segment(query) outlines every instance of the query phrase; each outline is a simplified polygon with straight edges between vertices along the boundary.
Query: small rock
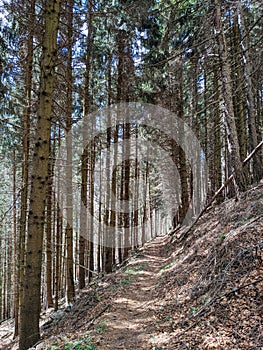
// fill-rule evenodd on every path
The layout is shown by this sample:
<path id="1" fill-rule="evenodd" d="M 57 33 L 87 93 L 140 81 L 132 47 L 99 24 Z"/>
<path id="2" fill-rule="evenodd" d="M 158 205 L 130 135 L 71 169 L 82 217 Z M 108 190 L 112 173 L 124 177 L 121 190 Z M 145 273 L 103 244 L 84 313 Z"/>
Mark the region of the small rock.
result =
<path id="1" fill-rule="evenodd" d="M 70 312 L 73 306 L 73 304 L 71 303 L 69 303 L 64 310 L 66 312 Z"/>

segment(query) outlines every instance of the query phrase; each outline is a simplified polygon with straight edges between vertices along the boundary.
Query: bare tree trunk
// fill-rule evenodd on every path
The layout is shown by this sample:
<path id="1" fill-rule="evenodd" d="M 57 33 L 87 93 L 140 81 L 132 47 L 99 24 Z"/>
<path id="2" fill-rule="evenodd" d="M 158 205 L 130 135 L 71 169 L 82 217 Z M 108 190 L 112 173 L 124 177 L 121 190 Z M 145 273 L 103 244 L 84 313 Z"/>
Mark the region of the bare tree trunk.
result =
<path id="1" fill-rule="evenodd" d="M 73 204 L 72 173 L 72 138 L 70 133 L 66 135 L 67 151 L 67 159 L 66 180 L 67 184 L 66 193 L 66 219 L 67 221 L 65 234 L 66 244 L 66 270 L 67 300 L 68 302 L 72 301 L 75 295 L 74 280 L 73 255 Z"/>
<path id="2" fill-rule="evenodd" d="M 55 310 L 58 310 L 58 304 L 60 296 L 60 292 L 62 283 L 61 284 L 62 278 L 61 279 L 62 267 L 62 217 L 61 210 L 59 206 L 59 204 L 57 204 L 56 212 L 57 216 L 56 223 L 56 259 L 55 280 L 55 304 L 54 306 Z"/>
<path id="3" fill-rule="evenodd" d="M 117 240 L 118 238 L 118 256 L 119 264 L 122 260 L 122 257 L 121 244 L 120 240 L 121 238 L 119 234 L 116 229 L 117 222 L 116 207 L 117 187 L 117 169 L 115 172 L 116 166 L 117 168 L 118 148 L 118 141 L 119 125 L 116 125 L 116 127 L 114 131 L 114 136 L 113 161 L 113 165 L 112 167 L 113 171 L 111 185 L 111 197 L 110 226 L 111 230 L 115 230 L 115 233 L 119 236 L 114 238 Z"/>
<path id="4" fill-rule="evenodd" d="M 17 217 L 16 196 L 17 186 L 16 181 L 17 183 L 16 176 L 17 169 L 16 166 L 16 159 L 15 152 L 14 150 L 14 154 L 13 177 L 13 223 L 14 243 L 14 257 L 13 262 L 14 260 L 13 271 L 13 283 L 14 287 L 13 306 L 12 314 L 13 312 L 14 317 L 16 317 L 17 307 L 18 298 L 17 297 L 17 290 L 18 292 L 17 285 L 18 284 L 17 277 L 17 263 L 16 265 L 17 257 L 17 247 L 18 243 L 17 238 Z"/>
<path id="5" fill-rule="evenodd" d="M 52 235 L 52 195 L 53 191 L 52 191 L 53 169 L 53 161 L 54 160 L 50 159 L 49 164 L 49 169 L 48 171 L 49 175 L 49 179 L 47 191 L 47 197 L 46 220 L 46 283 L 47 303 L 48 307 L 53 307 L 52 286 L 52 271 L 53 273 L 52 264 L 52 253 L 53 249 L 52 244 L 53 246 Z M 54 156 L 54 152 L 52 151 L 52 152 Z"/>
<path id="6" fill-rule="evenodd" d="M 83 144 L 84 148 L 82 156 L 81 169 L 81 200 L 80 225 L 79 248 L 79 288 L 82 289 L 85 287 L 85 271 L 84 267 L 85 261 L 85 253 L 87 229 L 87 148 L 85 144 Z M 84 141 L 85 143 L 85 138 Z"/>
<path id="7" fill-rule="evenodd" d="M 123 197 L 120 199 L 124 200 L 125 205 L 124 206 L 124 210 L 125 210 L 123 219 L 124 229 L 125 234 L 124 235 L 124 252 L 123 256 L 124 260 L 128 258 L 128 253 L 131 248 L 130 225 L 130 192 L 129 194 L 130 188 L 130 133 L 130 123 L 126 122 L 124 125 L 123 135 L 124 147 L 124 175 L 123 182 L 124 180 Z"/>
<path id="8" fill-rule="evenodd" d="M 247 102 L 249 134 L 250 148 L 250 153 L 257 146 L 258 142 L 256 126 L 256 119 L 255 106 L 253 92 L 252 73 L 253 71 L 250 58 L 250 54 L 248 46 L 248 33 L 245 26 L 243 18 L 242 7 L 241 1 L 237 0 L 237 9 L 238 23 L 241 36 L 242 57 L 244 64 L 245 78 L 247 94 Z M 263 167 L 261 158 L 260 154 L 256 154 L 253 160 L 253 178 L 254 182 L 260 181 L 263 175 Z"/>
<path id="9" fill-rule="evenodd" d="M 224 34 L 221 17 L 221 5 L 220 0 L 215 0 L 215 27 L 219 50 L 220 66 L 221 77 L 222 85 L 222 94 L 224 102 L 224 110 L 226 122 L 231 164 L 233 169 L 235 181 L 240 191 L 245 191 L 247 187 L 246 179 L 244 173 L 240 156 L 240 151 L 236 126 L 235 121 L 233 102 L 231 82 L 231 73 L 228 58 L 226 39 Z"/>
<path id="10" fill-rule="evenodd" d="M 136 151 L 134 175 L 134 193 L 133 214 L 133 232 L 134 244 L 134 248 L 137 248 L 139 245 L 139 228 L 138 230 L 139 222 L 139 197 L 140 177 L 140 172 L 138 158 L 138 135 L 139 129 L 138 131 L 138 126 L 136 126 L 136 132 L 135 136 L 136 140 Z"/>
<path id="11" fill-rule="evenodd" d="M 221 187 L 222 183 L 222 169 L 221 138 L 220 116 L 219 109 L 218 111 L 219 105 L 218 107 L 215 111 L 215 113 L 213 125 L 214 132 L 213 153 L 213 157 L 214 169 L 212 177 L 213 177 L 213 181 L 212 194 L 214 194 L 217 189 Z M 220 97 L 218 81 L 216 71 L 214 71 L 214 89 L 216 97 L 216 99 L 218 102 Z M 222 197 L 221 197 L 218 199 L 219 203 L 222 199 Z"/>
<path id="12" fill-rule="evenodd" d="M 41 282 L 42 249 L 44 229 L 44 220 L 46 200 L 46 193 L 48 182 L 48 171 L 51 121 L 52 105 L 52 97 L 54 78 L 56 59 L 56 46 L 60 7 L 60 0 L 48 0 L 45 10 L 45 26 L 43 48 L 43 55 L 41 61 L 40 96 L 38 111 L 37 132 L 37 139 L 34 146 L 34 154 L 32 164 L 32 172 L 30 202 L 30 206 L 28 220 L 28 231 L 26 253 L 26 260 L 23 296 L 21 308 L 19 350 L 26 350 L 36 343 L 40 339 L 39 321 L 41 306 L 40 300 Z"/>
<path id="13" fill-rule="evenodd" d="M 67 73 L 66 71 L 67 78 L 66 109 L 67 107 L 66 114 L 66 146 L 67 154 L 66 181 L 66 218 L 67 220 L 65 236 L 66 236 L 66 268 L 67 300 L 68 302 L 72 301 L 75 295 L 74 280 L 74 273 L 73 250 L 73 198 L 72 175 L 72 135 L 70 131 L 72 126 L 73 98 L 73 85 L 72 62 L 73 38 L 73 12 L 74 0 L 68 0 L 67 9 L 67 26 L 68 30 L 67 35 Z"/>
<path id="14" fill-rule="evenodd" d="M 95 182 L 95 153 L 96 145 L 92 144 L 90 151 L 90 159 L 89 180 L 89 185 L 90 201 L 89 205 L 90 215 L 89 229 L 88 240 L 88 260 L 89 258 L 88 265 L 89 269 L 88 274 L 88 281 L 91 282 L 92 278 L 92 271 L 94 271 L 94 231 L 93 233 L 94 227 L 94 214 L 95 214 L 94 210 L 95 210 L 94 206 Z"/>
<path id="15" fill-rule="evenodd" d="M 91 97 L 90 92 L 90 82 L 91 60 L 92 39 L 93 33 L 93 17 L 92 4 L 90 1 L 88 4 L 88 24 L 89 28 L 87 38 L 86 58 L 85 65 L 86 63 L 85 80 L 84 109 L 84 119 L 83 142 L 82 167 L 81 168 L 82 179 L 81 190 L 81 222 L 79 244 L 80 249 L 79 252 L 79 283 L 80 289 L 85 288 L 85 278 L 86 272 L 84 268 L 85 264 L 85 253 L 86 249 L 91 249 L 87 241 L 88 228 L 87 217 L 88 201 L 87 197 L 88 183 L 88 179 L 87 175 L 88 171 L 88 151 L 87 146 L 85 143 L 87 139 L 88 120 L 87 120 L 90 109 L 90 101 Z"/>
<path id="16" fill-rule="evenodd" d="M 240 44 L 240 30 L 238 24 L 237 16 L 234 15 L 232 28 L 231 35 L 231 47 L 232 59 L 234 62 L 232 65 L 233 97 L 234 112 L 237 123 L 237 130 L 240 149 L 240 153 L 241 159 L 245 159 L 247 152 L 247 138 L 248 138 L 246 118 L 246 97 L 244 93 L 246 88 L 245 84 L 244 69 L 244 65 L 240 62 L 242 62 L 242 54 Z"/>
<path id="17" fill-rule="evenodd" d="M 179 223 L 182 224 L 187 212 L 189 205 L 189 192 L 187 178 L 187 165 L 186 156 L 184 151 L 182 147 L 179 147 L 179 169 L 181 188 L 181 203 L 179 209 Z M 177 77 L 180 82 L 176 98 L 177 98 L 177 105 L 178 115 L 181 120 L 184 120 L 184 110 L 183 87 L 183 78 L 182 61 L 180 60 Z M 179 130 L 180 134 L 178 135 L 184 134 L 184 130 Z"/>
<path id="18" fill-rule="evenodd" d="M 105 207 L 104 222 L 106 227 L 106 231 L 105 234 L 108 235 L 107 229 L 111 230 L 110 221 L 111 217 L 111 213 L 109 209 L 110 205 L 111 196 L 110 195 L 111 193 L 110 188 L 111 190 L 110 173 L 110 167 L 111 135 L 111 129 L 110 126 L 107 130 L 107 140 L 106 161 L 106 176 L 106 184 L 105 203 Z M 105 260 L 105 272 L 108 273 L 112 272 L 113 258 L 113 250 L 111 246 L 107 246 L 104 248 Z M 110 114 L 110 112 L 107 117 L 108 117 L 107 124 L 111 126 Z"/>
<path id="19" fill-rule="evenodd" d="M 143 198 L 144 200 L 142 212 L 142 225 L 141 240 L 142 246 L 146 241 L 146 232 L 147 214 L 147 190 L 149 182 L 149 171 L 150 166 L 148 161 L 149 153 L 149 149 L 147 146 L 147 153 L 146 160 L 147 158 L 145 172 L 142 177 L 143 177 Z"/>
<path id="20" fill-rule="evenodd" d="M 28 189 L 29 180 L 28 177 L 29 153 L 30 116 L 31 112 L 32 71 L 33 57 L 33 32 L 30 31 L 27 44 L 27 51 L 26 74 L 25 81 L 26 105 L 23 116 L 23 155 L 22 178 L 22 183 L 23 185 L 21 193 L 20 218 L 20 222 L 18 243 L 17 266 L 17 285 L 15 285 L 16 291 L 17 303 L 16 301 L 15 323 L 14 337 L 18 336 L 19 328 L 19 311 L 21 306 L 23 294 L 24 269 L 25 263 L 24 261 L 25 257 L 25 241 L 27 221 L 27 211 Z M 35 0 L 32 0 L 30 8 L 30 22 L 34 24 L 35 18 Z"/>

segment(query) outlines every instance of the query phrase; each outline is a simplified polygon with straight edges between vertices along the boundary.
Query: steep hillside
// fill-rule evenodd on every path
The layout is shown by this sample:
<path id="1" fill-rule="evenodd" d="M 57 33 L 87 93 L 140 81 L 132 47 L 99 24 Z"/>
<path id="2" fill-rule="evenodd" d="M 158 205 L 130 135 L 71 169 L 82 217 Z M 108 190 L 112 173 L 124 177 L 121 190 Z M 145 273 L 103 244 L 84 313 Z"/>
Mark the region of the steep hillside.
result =
<path id="1" fill-rule="evenodd" d="M 183 227 L 172 236 L 166 235 L 157 238 L 131 254 L 130 260 L 116 272 L 94 281 L 81 295 L 70 310 L 53 315 L 53 321 L 43 320 L 43 339 L 36 349 L 94 349 L 139 349 L 158 350 L 187 349 L 263 349 L 263 235 L 263 185 L 261 184 L 241 195 L 238 201 L 232 199 L 210 209 L 200 220 L 185 240 L 179 240 L 184 233 Z M 7 339 L 2 335 L 2 349 L 17 349 L 16 343 L 7 345 Z"/>

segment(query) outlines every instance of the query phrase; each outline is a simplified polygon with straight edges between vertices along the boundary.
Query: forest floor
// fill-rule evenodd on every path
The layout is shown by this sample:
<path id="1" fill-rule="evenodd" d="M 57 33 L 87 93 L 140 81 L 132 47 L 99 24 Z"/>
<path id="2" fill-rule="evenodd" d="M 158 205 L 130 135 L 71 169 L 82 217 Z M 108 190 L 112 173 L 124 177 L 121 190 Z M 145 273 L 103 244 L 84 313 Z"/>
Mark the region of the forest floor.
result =
<path id="1" fill-rule="evenodd" d="M 112 274 L 96 279 L 84 290 L 69 312 L 64 312 L 54 321 L 46 322 L 49 314 L 43 315 L 42 338 L 36 349 L 75 349 L 82 350 L 131 349 L 164 350 L 187 349 L 231 349 L 242 350 L 263 349 L 263 190 L 263 183 L 241 195 L 238 201 L 231 199 L 212 207 L 202 217 L 191 232 L 185 236 L 186 229 L 182 228 L 171 235 L 159 236 L 136 251 L 131 252 L 131 256 L 125 265 Z M 0 324 L 0 349 L 17 349 L 17 341 L 11 341 L 10 330 L 12 320 Z"/>

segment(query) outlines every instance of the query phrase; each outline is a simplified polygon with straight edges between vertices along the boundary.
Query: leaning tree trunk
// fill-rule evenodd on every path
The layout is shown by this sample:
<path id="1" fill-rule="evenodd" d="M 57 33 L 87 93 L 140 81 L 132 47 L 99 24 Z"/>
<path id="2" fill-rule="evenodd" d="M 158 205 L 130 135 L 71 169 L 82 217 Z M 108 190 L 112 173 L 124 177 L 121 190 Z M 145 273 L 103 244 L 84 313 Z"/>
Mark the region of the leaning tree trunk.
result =
<path id="1" fill-rule="evenodd" d="M 32 175 L 31 184 L 30 205 L 28 217 L 28 229 L 26 253 L 25 275 L 23 293 L 23 298 L 21 307 L 20 330 L 19 350 L 25 350 L 29 348 L 40 339 L 39 321 L 41 306 L 40 299 L 41 283 L 42 248 L 43 242 L 44 222 L 48 177 L 49 153 L 52 106 L 52 97 L 54 78 L 56 59 L 56 47 L 58 26 L 60 9 L 60 0 L 48 0 L 45 10 L 45 25 L 43 47 L 43 53 L 41 61 L 40 96 L 38 110 L 38 116 L 36 132 L 36 139 L 32 163 Z"/>

